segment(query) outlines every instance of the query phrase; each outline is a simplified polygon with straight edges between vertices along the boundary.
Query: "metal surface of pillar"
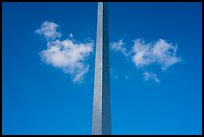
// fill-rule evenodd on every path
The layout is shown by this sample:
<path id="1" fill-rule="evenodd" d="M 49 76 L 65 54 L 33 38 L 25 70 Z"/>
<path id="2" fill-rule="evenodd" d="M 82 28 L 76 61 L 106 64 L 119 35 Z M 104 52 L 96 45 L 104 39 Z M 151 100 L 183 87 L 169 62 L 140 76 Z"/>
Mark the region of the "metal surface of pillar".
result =
<path id="1" fill-rule="evenodd" d="M 92 127 L 92 134 L 96 135 L 99 134 L 111 134 L 111 120 L 110 99 L 110 82 L 109 61 L 109 50 L 108 29 L 108 11 L 107 3 L 105 2 L 98 2 L 97 24 L 97 35 L 96 48 L 95 67 L 94 88 L 93 112 Z"/>

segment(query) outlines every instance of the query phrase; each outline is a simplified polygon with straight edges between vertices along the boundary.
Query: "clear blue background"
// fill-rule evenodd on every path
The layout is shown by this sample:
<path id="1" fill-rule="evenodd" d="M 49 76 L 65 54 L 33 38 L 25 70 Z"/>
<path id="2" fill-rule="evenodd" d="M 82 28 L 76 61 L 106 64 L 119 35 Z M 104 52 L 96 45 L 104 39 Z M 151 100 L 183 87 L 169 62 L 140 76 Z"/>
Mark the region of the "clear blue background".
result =
<path id="1" fill-rule="evenodd" d="M 110 42 L 118 41 L 122 37 L 126 43 L 126 48 L 131 49 L 134 39 L 141 38 L 148 42 L 156 41 L 161 38 L 178 45 L 178 55 L 182 58 L 183 62 L 174 65 L 163 72 L 156 66 L 149 67 L 149 70 L 153 70 L 157 73 L 160 80 L 159 84 L 149 81 L 144 81 L 141 71 L 135 67 L 131 60 L 124 58 L 122 54 L 110 51 L 111 81 L 111 96 L 112 134 L 202 134 L 202 48 L 202 12 L 202 7 L 201 3 L 140 3 L 109 3 L 109 34 Z M 20 3 L 5 3 L 4 1 L 3 6 L 2 38 L 3 42 L 2 49 L 3 74 L 2 79 L 3 88 L 2 93 L 3 104 L 2 121 L 2 130 L 3 134 L 91 134 L 93 93 L 94 67 L 94 60 L 95 54 L 93 53 L 88 60 L 90 64 L 90 70 L 85 76 L 85 81 L 81 84 L 74 84 L 69 75 L 64 74 L 62 70 L 57 69 L 42 62 L 38 53 L 42 50 L 46 49 L 46 42 L 43 38 L 38 36 L 34 32 L 45 20 L 52 21 L 58 24 L 64 39 L 70 33 L 74 33 L 74 39 L 82 41 L 89 37 L 95 41 L 96 35 L 97 3 Z M 125 74 L 130 77 L 125 79 Z"/>

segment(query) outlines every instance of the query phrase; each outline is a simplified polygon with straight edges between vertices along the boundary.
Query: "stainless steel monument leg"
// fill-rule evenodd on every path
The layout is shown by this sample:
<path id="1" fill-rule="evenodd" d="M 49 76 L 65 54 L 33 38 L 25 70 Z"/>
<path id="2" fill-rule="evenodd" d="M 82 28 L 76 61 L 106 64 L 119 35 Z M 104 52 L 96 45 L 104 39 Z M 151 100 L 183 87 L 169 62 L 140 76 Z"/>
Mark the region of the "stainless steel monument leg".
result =
<path id="1" fill-rule="evenodd" d="M 97 36 L 96 49 L 95 68 L 94 89 L 93 113 L 92 128 L 92 134 L 111 134 L 111 121 L 110 100 L 110 84 L 109 63 L 109 50 L 108 29 L 108 11 L 107 3 L 105 2 L 98 2 L 98 6 L 97 25 Z"/>

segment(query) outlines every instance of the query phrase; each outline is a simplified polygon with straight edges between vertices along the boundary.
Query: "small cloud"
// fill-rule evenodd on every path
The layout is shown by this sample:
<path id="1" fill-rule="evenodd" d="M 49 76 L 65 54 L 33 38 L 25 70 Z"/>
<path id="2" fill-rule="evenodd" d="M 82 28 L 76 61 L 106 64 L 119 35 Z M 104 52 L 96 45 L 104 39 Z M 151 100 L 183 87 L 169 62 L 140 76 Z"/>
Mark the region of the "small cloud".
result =
<path id="1" fill-rule="evenodd" d="M 113 50 L 121 53 L 125 56 L 129 58 L 130 58 L 137 68 L 145 70 L 144 69 L 144 67 L 146 67 L 152 64 L 156 64 L 160 66 L 161 66 L 161 70 L 164 71 L 169 67 L 173 65 L 182 61 L 181 58 L 177 56 L 177 46 L 173 45 L 172 43 L 168 43 L 166 40 L 160 39 L 155 42 L 146 43 L 144 40 L 140 39 L 138 39 L 134 40 L 134 44 L 131 51 L 128 51 L 124 46 L 125 44 L 122 39 L 117 42 L 110 43 L 112 51 Z M 156 74 L 146 72 L 142 74 L 145 76 L 145 80 L 153 79 L 157 82 L 159 82 L 159 80 Z M 128 75 L 125 75 L 125 79 L 128 79 Z"/>
<path id="2" fill-rule="evenodd" d="M 126 74 L 125 77 L 125 79 L 129 79 L 129 75 Z"/>
<path id="3" fill-rule="evenodd" d="M 167 43 L 165 40 L 161 39 L 154 43 L 151 43 L 145 44 L 144 40 L 138 39 L 134 41 L 133 51 L 134 55 L 132 56 L 132 60 L 136 66 L 140 68 L 154 63 L 157 64 L 161 65 L 161 69 L 164 70 L 166 70 L 166 68 L 181 61 L 181 59 L 180 58 L 176 56 L 177 48 L 177 47 L 172 45 L 171 43 Z"/>
<path id="4" fill-rule="evenodd" d="M 48 26 L 56 26 L 54 27 L 47 27 L 54 31 L 48 35 L 48 33 L 42 33 L 47 38 L 52 38 L 50 39 L 52 40 L 47 42 L 47 49 L 44 50 L 39 53 L 40 57 L 41 57 L 42 61 L 55 67 L 63 70 L 65 74 L 70 74 L 73 82 L 81 82 L 84 77 L 84 75 L 88 72 L 89 68 L 89 64 L 86 64 L 86 60 L 91 53 L 93 52 L 93 48 L 94 42 L 91 40 L 85 43 L 78 43 L 73 39 L 67 39 L 63 40 L 55 39 L 60 36 L 56 32 L 54 28 L 58 27 L 58 25 L 54 23 L 46 23 L 44 22 L 42 26 L 46 26 L 45 24 L 49 24 Z M 47 31 L 43 31 L 41 32 L 45 32 Z M 39 34 L 41 35 L 41 33 L 38 33 Z M 40 27 L 43 28 L 45 27 Z"/>
<path id="5" fill-rule="evenodd" d="M 161 82 L 160 81 L 155 73 L 150 72 L 150 73 L 146 71 L 143 73 L 143 74 L 145 81 L 153 80 L 157 83 Z"/>
<path id="6" fill-rule="evenodd" d="M 69 35 L 70 38 L 73 38 L 73 34 L 71 32 Z"/>
<path id="7" fill-rule="evenodd" d="M 44 21 L 41 26 L 39 30 L 38 28 L 35 32 L 39 34 L 39 35 L 43 35 L 48 41 L 51 40 L 55 40 L 56 38 L 60 38 L 62 34 L 59 32 L 57 32 L 57 28 L 59 27 L 56 23 L 47 21 Z"/>
<path id="8" fill-rule="evenodd" d="M 86 72 L 87 72 L 89 68 L 90 67 L 85 65 L 85 61 L 89 54 L 93 52 L 93 42 L 87 43 L 81 43 L 77 44 L 72 42 L 74 41 L 67 39 L 63 41 L 57 40 L 58 41 L 49 42 L 47 49 L 40 52 L 41 59 L 46 63 L 51 65 L 57 68 L 61 68 L 65 73 L 71 74 L 73 78 L 73 82 L 76 82 L 81 80 Z"/>
<path id="9" fill-rule="evenodd" d="M 121 52 L 123 55 L 127 57 L 128 55 L 129 57 L 129 53 L 128 53 L 126 48 L 124 46 L 125 44 L 122 39 L 117 42 L 110 43 L 111 47 L 111 49 L 117 52 Z"/>
<path id="10" fill-rule="evenodd" d="M 132 49 L 133 53 L 134 53 L 132 57 L 132 60 L 135 65 L 140 68 L 144 66 L 148 65 L 154 62 L 155 60 L 155 59 L 152 55 L 152 53 L 150 49 L 150 47 L 151 49 L 150 44 L 147 44 L 145 45 L 143 40 L 139 39 L 138 39 L 134 41 L 134 45 Z"/>
<path id="11" fill-rule="evenodd" d="M 84 67 L 80 70 L 80 71 L 76 73 L 73 79 L 73 82 L 81 82 L 84 77 L 84 75 L 88 72 L 89 68 L 89 65 L 88 65 Z"/>

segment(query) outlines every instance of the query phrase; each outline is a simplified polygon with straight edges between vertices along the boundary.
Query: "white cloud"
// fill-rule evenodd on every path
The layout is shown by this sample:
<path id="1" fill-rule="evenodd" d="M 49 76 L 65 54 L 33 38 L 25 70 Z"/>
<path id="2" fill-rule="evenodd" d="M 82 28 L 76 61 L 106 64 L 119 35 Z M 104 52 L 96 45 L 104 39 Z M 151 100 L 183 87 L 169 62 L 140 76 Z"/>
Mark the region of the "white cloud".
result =
<path id="1" fill-rule="evenodd" d="M 138 39 L 134 41 L 134 45 L 132 49 L 134 54 L 132 57 L 132 61 L 134 62 L 137 67 L 142 67 L 150 64 L 154 62 L 155 58 L 152 55 L 151 49 L 149 48 L 151 48 L 149 44 L 145 45 L 143 40 L 139 39 Z"/>
<path id="2" fill-rule="evenodd" d="M 73 34 L 71 32 L 69 35 L 70 38 L 73 38 Z"/>
<path id="3" fill-rule="evenodd" d="M 172 45 L 171 43 L 167 43 L 165 40 L 161 39 L 154 43 L 151 43 L 145 44 L 144 40 L 138 39 L 134 41 L 133 51 L 134 55 L 132 56 L 132 60 L 137 67 L 142 67 L 155 63 L 161 65 L 162 70 L 164 70 L 168 67 L 172 65 L 181 61 L 181 59 L 180 58 L 176 56 L 177 48 L 177 47 Z"/>
<path id="4" fill-rule="evenodd" d="M 167 43 L 165 40 L 159 39 L 154 45 L 153 52 L 152 50 L 154 57 L 155 55 L 157 59 L 157 63 L 162 65 L 162 69 L 164 70 L 168 67 L 172 65 L 181 61 L 180 57 L 177 57 L 176 54 L 177 50 L 177 46 L 173 46 L 171 43 Z"/>
<path id="5" fill-rule="evenodd" d="M 55 40 L 56 38 L 60 38 L 62 34 L 59 32 L 57 32 L 57 28 L 60 27 L 55 23 L 47 21 L 44 21 L 42 25 L 41 24 L 41 28 L 36 30 L 35 32 L 39 34 L 39 35 L 43 35 L 47 40 Z"/>
<path id="6" fill-rule="evenodd" d="M 126 48 L 124 46 L 125 44 L 122 39 L 117 42 L 110 43 L 111 47 L 111 49 L 112 49 L 117 52 L 120 52 L 127 57 L 128 55 L 129 57 L 129 53 L 128 53 Z"/>
<path id="7" fill-rule="evenodd" d="M 129 58 L 131 58 L 132 62 L 134 63 L 136 67 L 144 70 L 144 67 L 146 67 L 152 64 L 156 64 L 161 66 L 162 71 L 166 70 L 168 67 L 173 65 L 179 62 L 181 62 L 181 58 L 176 55 L 177 51 L 177 46 L 176 46 L 171 43 L 169 43 L 162 39 L 160 39 L 155 42 L 145 43 L 145 41 L 141 39 L 138 39 L 134 40 L 134 44 L 131 51 L 128 51 L 124 46 L 125 44 L 122 39 L 117 42 L 114 42 L 109 45 L 111 45 L 111 49 L 115 51 L 120 52 L 125 56 Z M 159 82 L 159 80 L 156 74 L 152 73 L 145 72 L 143 73 L 145 80 L 153 79 L 157 82 Z M 128 79 L 128 77 L 129 76 L 125 75 L 125 79 Z"/>
<path id="8" fill-rule="evenodd" d="M 153 80 L 158 83 L 160 82 L 160 81 L 155 73 L 150 72 L 150 73 L 146 71 L 143 73 L 144 78 L 146 81 Z"/>
<path id="9" fill-rule="evenodd" d="M 74 82 L 79 82 L 83 79 L 85 74 L 87 73 L 89 69 L 89 65 L 87 63 L 86 65 L 86 60 L 90 54 L 91 53 L 93 52 L 93 48 L 94 42 L 91 40 L 86 43 L 79 43 L 75 42 L 75 40 L 66 39 L 61 41 L 60 39 L 54 40 L 52 39 L 52 40 L 47 42 L 47 49 L 44 50 L 39 53 L 42 60 L 42 61 L 55 67 L 58 68 L 62 69 L 64 72 L 71 75 L 73 83 Z M 50 37 L 51 38 L 51 34 Z"/>

